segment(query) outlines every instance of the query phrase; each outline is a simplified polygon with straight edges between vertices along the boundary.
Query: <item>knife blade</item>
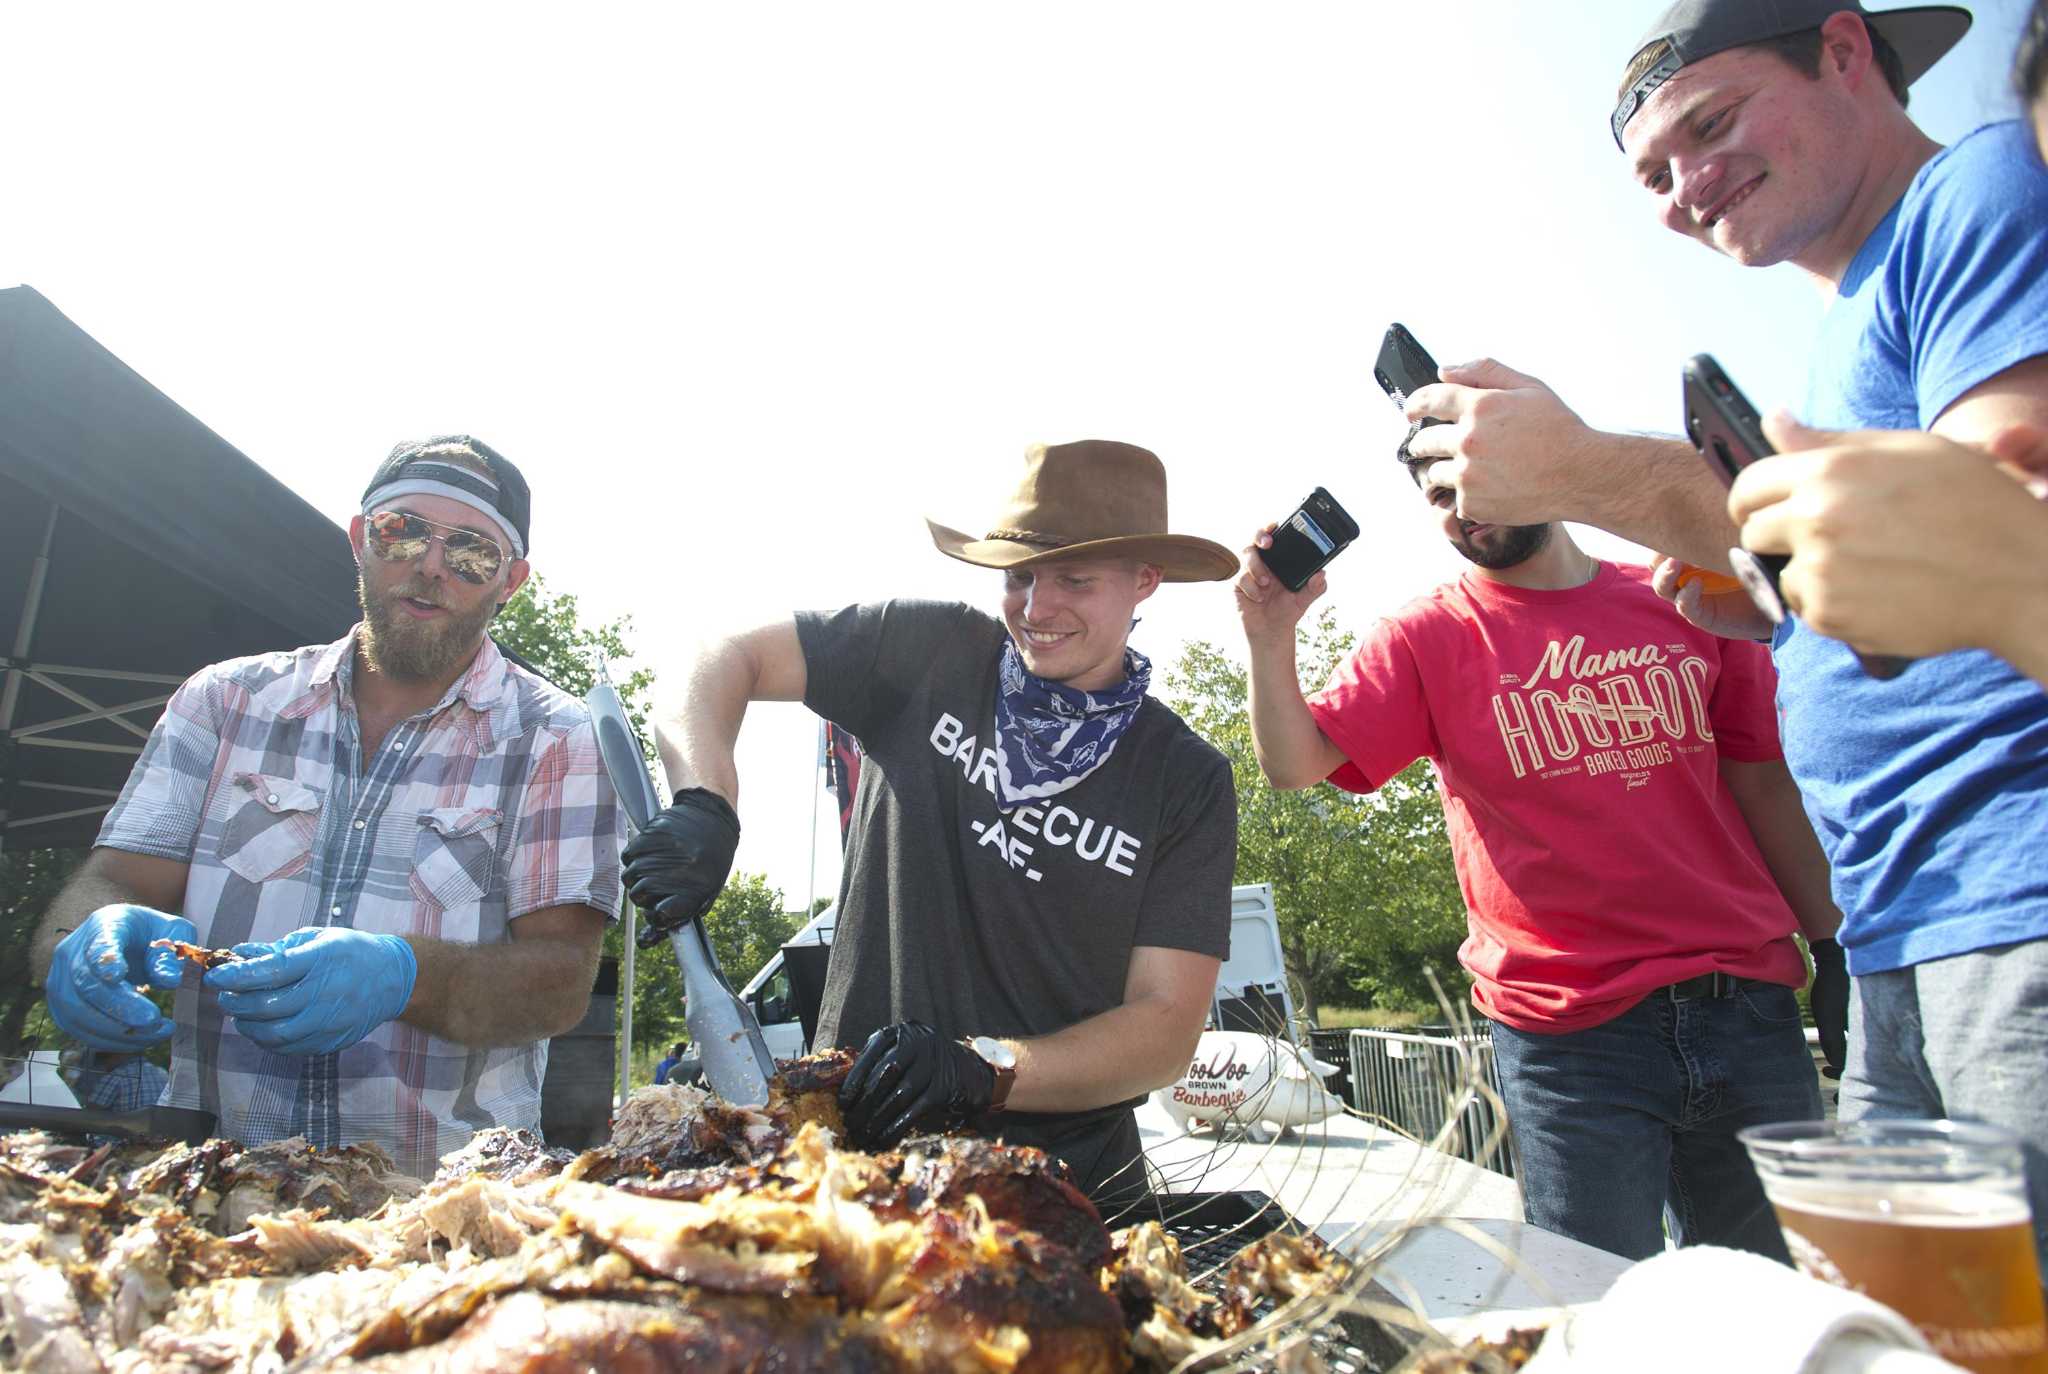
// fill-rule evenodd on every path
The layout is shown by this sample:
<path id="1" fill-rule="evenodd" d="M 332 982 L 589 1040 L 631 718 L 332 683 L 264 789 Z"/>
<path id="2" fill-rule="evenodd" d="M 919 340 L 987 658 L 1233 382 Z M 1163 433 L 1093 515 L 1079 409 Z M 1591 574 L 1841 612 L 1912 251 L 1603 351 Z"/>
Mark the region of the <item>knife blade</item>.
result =
<path id="1" fill-rule="evenodd" d="M 685 1020 L 692 1040 L 698 1047 L 706 1081 L 718 1096 L 737 1105 L 765 1106 L 775 1065 L 752 1010 L 741 1000 L 724 975 L 700 921 L 691 920 L 668 935 L 683 978 L 686 999 Z M 586 696 L 606 770 L 635 833 L 644 830 L 661 807 L 636 734 L 600 660 L 598 682 Z"/>

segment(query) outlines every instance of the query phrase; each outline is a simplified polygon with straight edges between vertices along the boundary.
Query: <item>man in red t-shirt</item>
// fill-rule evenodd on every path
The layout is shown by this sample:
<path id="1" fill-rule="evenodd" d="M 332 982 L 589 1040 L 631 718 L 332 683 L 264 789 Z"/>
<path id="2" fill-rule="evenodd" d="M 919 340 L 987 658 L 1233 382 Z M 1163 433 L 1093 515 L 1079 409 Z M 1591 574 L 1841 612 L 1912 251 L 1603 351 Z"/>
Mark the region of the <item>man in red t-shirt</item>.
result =
<path id="1" fill-rule="evenodd" d="M 1637 1259 L 1661 1250 L 1667 1204 L 1684 1242 L 1732 1245 L 1784 1259 L 1783 1243 L 1735 1131 L 1773 1120 L 1819 1118 L 1822 1106 L 1794 992 L 1807 974 L 1793 931 L 1824 940 L 1840 918 L 1828 897 L 1827 870 L 1780 755 L 1773 707 L 1774 673 L 1763 645 L 1720 639 L 1687 623 L 1649 588 L 1647 568 L 1598 561 L 1578 548 L 1562 525 L 1484 526 L 1457 519 L 1452 492 L 1417 463 L 1410 468 L 1449 540 L 1475 567 L 1377 623 L 1324 690 L 1304 699 L 1295 664 L 1295 625 L 1326 586 L 1322 575 L 1290 594 L 1248 550 L 1235 592 L 1250 651 L 1251 713 L 1260 766 L 1274 786 L 1298 790 L 1326 780 L 1353 791 L 1372 791 L 1420 756 L 1434 763 L 1470 925 L 1460 956 L 1492 1031 L 1531 1223 Z"/>

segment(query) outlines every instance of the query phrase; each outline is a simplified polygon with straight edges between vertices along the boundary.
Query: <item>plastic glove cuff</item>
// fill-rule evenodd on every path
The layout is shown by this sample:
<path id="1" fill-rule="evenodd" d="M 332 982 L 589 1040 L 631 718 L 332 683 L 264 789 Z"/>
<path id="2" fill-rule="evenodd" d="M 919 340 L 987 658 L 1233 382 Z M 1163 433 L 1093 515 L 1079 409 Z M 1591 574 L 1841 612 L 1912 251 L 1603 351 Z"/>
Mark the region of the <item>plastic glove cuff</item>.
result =
<path id="1" fill-rule="evenodd" d="M 401 1016 L 410 1002 L 417 979 L 418 969 L 417 956 L 407 941 L 399 936 L 386 935 L 378 937 L 393 951 L 395 966 L 400 974 L 398 985 L 393 989 L 395 996 L 388 1013 L 382 1020 L 393 1020 Z"/>

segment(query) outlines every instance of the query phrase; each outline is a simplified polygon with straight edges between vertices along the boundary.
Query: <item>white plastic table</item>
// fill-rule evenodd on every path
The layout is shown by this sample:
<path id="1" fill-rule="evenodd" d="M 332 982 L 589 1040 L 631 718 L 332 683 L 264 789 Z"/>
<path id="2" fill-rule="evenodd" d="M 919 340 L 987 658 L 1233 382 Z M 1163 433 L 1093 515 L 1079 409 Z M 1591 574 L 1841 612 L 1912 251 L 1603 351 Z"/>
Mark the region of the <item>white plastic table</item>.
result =
<path id="1" fill-rule="evenodd" d="M 1252 1190 L 1266 1194 L 1324 1239 L 1356 1255 L 1394 1235 L 1400 1240 L 1378 1267 L 1379 1281 L 1437 1324 L 1458 1324 L 1479 1314 L 1552 1314 L 1558 1306 L 1592 1301 L 1602 1295 L 1631 1261 L 1525 1224 L 1518 1190 L 1512 1179 L 1423 1146 L 1380 1126 L 1346 1116 L 1309 1126 L 1271 1144 L 1183 1132 L 1150 1100 L 1136 1113 L 1147 1157 L 1171 1193 Z M 1482 1242 L 1491 1241 L 1516 1258 L 1506 1264 Z"/>

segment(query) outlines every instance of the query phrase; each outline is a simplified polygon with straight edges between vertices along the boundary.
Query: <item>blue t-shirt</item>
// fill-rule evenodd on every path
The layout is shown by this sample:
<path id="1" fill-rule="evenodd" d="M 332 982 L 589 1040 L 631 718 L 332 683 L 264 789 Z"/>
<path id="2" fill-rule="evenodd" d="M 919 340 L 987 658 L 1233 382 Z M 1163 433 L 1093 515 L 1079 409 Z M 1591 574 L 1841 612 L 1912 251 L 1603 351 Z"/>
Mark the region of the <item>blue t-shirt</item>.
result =
<path id="1" fill-rule="evenodd" d="M 1847 646 L 1790 622 L 1775 637 L 1784 752 L 1831 863 L 1851 972 L 1871 973 L 2048 935 L 2048 692 L 1989 653 L 1969 650 L 1919 662 L 1889 682 L 1866 677 Z M 1806 421 L 1830 429 L 1925 429 L 1968 390 L 2026 359 L 2048 353 L 2048 181 L 2025 124 L 2008 122 L 1979 129 L 1932 159 L 1859 251 L 1821 328 L 1809 392 Z"/>

